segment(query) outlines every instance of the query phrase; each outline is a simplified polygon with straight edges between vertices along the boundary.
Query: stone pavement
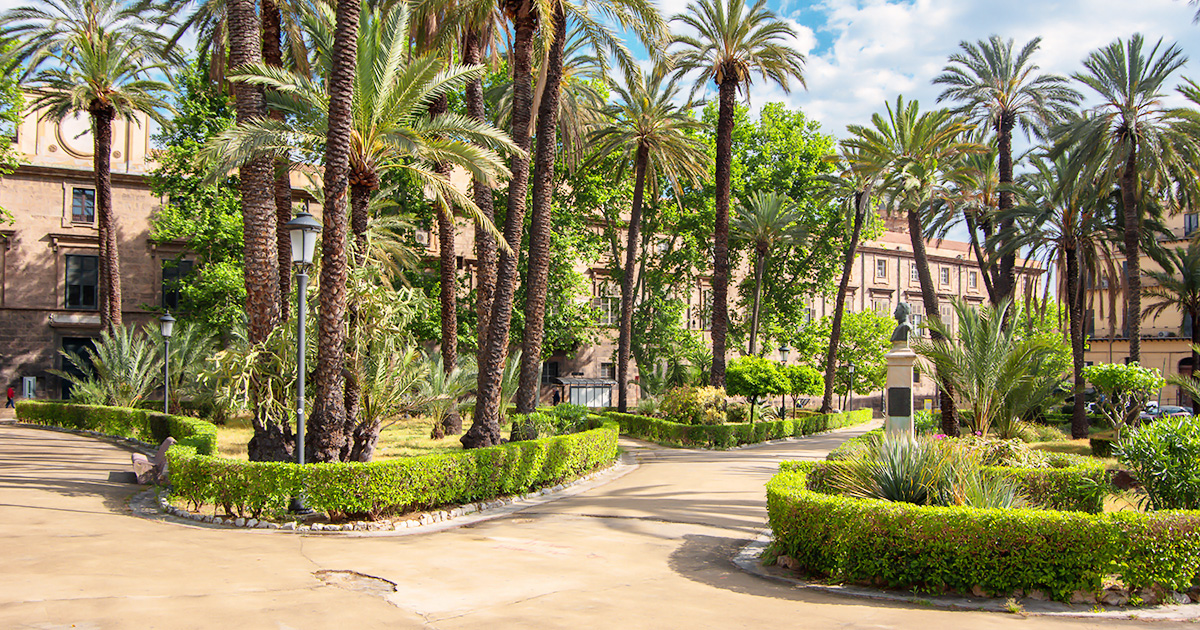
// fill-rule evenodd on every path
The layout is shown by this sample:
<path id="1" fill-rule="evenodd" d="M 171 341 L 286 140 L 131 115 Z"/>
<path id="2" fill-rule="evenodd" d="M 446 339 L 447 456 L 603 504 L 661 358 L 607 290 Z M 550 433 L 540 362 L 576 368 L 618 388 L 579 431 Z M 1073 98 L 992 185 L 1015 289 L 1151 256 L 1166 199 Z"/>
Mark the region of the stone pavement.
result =
<path id="1" fill-rule="evenodd" d="M 736 551 L 765 527 L 765 484 L 781 459 L 818 458 L 858 429 L 726 452 L 673 450 L 622 440 L 644 462 L 637 470 L 591 490 L 493 520 L 440 532 L 399 536 L 300 535 L 278 531 L 230 529 L 133 516 L 127 500 L 141 489 L 110 479 L 110 473 L 130 471 L 129 452 L 94 439 L 0 424 L 0 628 L 559 628 L 971 628 L 1132 626 L 1136 621 L 1030 618 L 994 613 L 941 611 L 919 606 L 853 599 L 799 589 L 743 573 L 730 562 Z"/>

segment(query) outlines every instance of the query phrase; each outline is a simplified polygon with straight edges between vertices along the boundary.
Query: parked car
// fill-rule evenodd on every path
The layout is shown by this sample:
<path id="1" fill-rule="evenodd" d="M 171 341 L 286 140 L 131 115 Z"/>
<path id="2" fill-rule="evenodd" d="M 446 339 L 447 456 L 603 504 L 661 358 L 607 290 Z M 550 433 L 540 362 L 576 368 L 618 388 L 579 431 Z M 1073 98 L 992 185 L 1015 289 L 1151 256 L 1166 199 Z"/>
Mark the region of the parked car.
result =
<path id="1" fill-rule="evenodd" d="M 1164 417 L 1193 416 L 1191 409 L 1185 407 L 1174 405 L 1159 405 L 1155 402 L 1147 403 L 1145 410 L 1138 415 L 1141 420 L 1151 420 Z"/>

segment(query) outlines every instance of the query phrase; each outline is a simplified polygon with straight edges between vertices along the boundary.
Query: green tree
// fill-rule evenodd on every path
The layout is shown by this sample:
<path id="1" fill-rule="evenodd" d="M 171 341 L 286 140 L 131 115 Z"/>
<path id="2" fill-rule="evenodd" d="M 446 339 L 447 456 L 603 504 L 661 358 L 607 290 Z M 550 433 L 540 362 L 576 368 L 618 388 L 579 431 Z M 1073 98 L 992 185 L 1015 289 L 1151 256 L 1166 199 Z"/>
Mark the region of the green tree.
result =
<path id="1" fill-rule="evenodd" d="M 824 378 L 816 369 L 808 365 L 800 364 L 798 365 L 785 365 L 781 368 L 788 382 L 788 388 L 786 393 L 792 397 L 793 407 L 797 406 L 797 399 L 802 396 L 820 396 L 825 389 Z"/>
<path id="2" fill-rule="evenodd" d="M 1147 317 L 1160 315 L 1169 309 L 1177 310 L 1186 315 L 1191 323 L 1192 365 L 1200 365 L 1200 354 L 1197 350 L 1197 344 L 1200 344 L 1200 242 L 1191 242 L 1187 248 L 1178 247 L 1165 251 L 1165 257 L 1159 262 L 1163 267 L 1162 271 L 1148 270 L 1145 275 L 1156 284 L 1144 288 L 1144 295 L 1155 301 L 1145 307 L 1142 316 Z M 1200 416 L 1200 400 L 1193 399 L 1193 412 Z"/>
<path id="3" fill-rule="evenodd" d="M 1194 157 L 1200 153 L 1200 126 L 1196 125 L 1196 113 L 1163 105 L 1165 85 L 1188 59 L 1175 44 L 1163 48 L 1161 40 L 1147 52 L 1142 34 L 1135 34 L 1128 41 L 1118 40 L 1089 54 L 1084 61 L 1086 72 L 1072 74 L 1073 78 L 1091 89 L 1101 101 L 1092 114 L 1067 123 L 1056 130 L 1057 142 L 1049 157 L 1054 158 L 1072 148 L 1072 168 L 1100 181 L 1102 190 L 1115 184 L 1119 189 L 1123 214 L 1125 273 L 1125 300 L 1129 333 L 1129 359 L 1134 362 L 1140 361 L 1141 268 L 1140 264 L 1144 206 L 1154 195 L 1165 201 L 1197 199 Z"/>
<path id="4" fill-rule="evenodd" d="M 834 355 L 836 362 L 831 370 L 826 362 L 828 341 L 831 336 L 832 318 L 827 316 L 809 323 L 793 334 L 788 340 L 802 363 L 814 366 L 823 373 L 831 375 L 833 392 L 840 397 L 846 396 L 851 390 L 860 395 L 864 395 L 881 390 L 886 382 L 886 355 L 891 349 L 890 337 L 895 327 L 894 319 L 871 310 L 857 312 L 844 312 L 842 319 L 842 332 L 838 339 L 838 346 Z M 851 364 L 855 369 L 852 375 L 848 369 Z"/>
<path id="5" fill-rule="evenodd" d="M 731 361 L 727 372 L 726 390 L 729 395 L 751 398 L 751 422 L 754 422 L 754 409 L 760 397 L 786 394 L 790 388 L 789 381 L 776 362 L 758 356 L 742 356 Z"/>
<path id="6" fill-rule="evenodd" d="M 151 17 L 145 4 L 120 0 L 39 0 L 36 6 L 13 9 L 0 16 L 0 34 L 10 46 L 0 60 L 0 64 L 10 70 L 23 65 L 22 80 L 35 95 L 30 106 L 55 123 L 84 111 L 91 118 L 96 196 L 96 222 L 99 238 L 100 319 L 105 330 L 122 326 L 122 298 L 118 230 L 112 207 L 111 173 L 112 123 L 118 117 L 134 123 L 140 114 L 165 124 L 163 113 L 171 108 L 162 97 L 171 90 L 168 84 L 148 78 L 158 72 L 168 72 L 172 59 L 165 51 L 166 40 L 146 22 Z"/>
<path id="7" fill-rule="evenodd" d="M 728 330 L 729 234 L 729 218 L 736 91 L 748 88 L 752 73 L 777 84 L 787 93 L 792 78 L 804 85 L 803 65 L 805 57 L 785 43 L 797 33 L 788 23 L 766 8 L 766 0 L 760 0 L 749 6 L 742 0 L 698 0 L 689 4 L 685 13 L 672 18 L 697 34 L 676 36 L 674 43 L 679 51 L 677 66 L 681 72 L 700 71 L 694 91 L 713 81 L 719 88 L 719 112 L 716 130 L 715 189 L 715 211 L 713 235 L 713 274 L 712 337 L 713 359 L 711 382 L 714 387 L 723 387 L 725 380 L 726 335 Z"/>
<path id="8" fill-rule="evenodd" d="M 1135 362 L 1125 364 L 1100 364 L 1089 366 L 1084 370 L 1084 376 L 1104 398 L 1100 406 L 1104 414 L 1114 428 L 1116 441 L 1120 441 L 1125 428 L 1136 425 L 1139 415 L 1148 399 L 1166 384 L 1158 369 L 1144 367 Z"/>

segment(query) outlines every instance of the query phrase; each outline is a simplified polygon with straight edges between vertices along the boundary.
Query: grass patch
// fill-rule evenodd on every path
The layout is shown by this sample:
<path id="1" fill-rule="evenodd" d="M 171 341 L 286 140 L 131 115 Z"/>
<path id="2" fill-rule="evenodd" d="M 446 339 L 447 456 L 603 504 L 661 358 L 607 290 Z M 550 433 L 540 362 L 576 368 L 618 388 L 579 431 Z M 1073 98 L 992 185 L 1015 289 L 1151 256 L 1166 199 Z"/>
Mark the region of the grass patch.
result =
<path id="1" fill-rule="evenodd" d="M 381 432 L 374 459 L 375 461 L 423 455 L 463 451 L 457 436 L 448 436 L 440 441 L 429 437 L 433 421 L 425 416 L 401 420 L 386 428 Z M 218 456 L 244 461 L 248 459 L 247 445 L 254 433 L 249 419 L 236 419 L 217 427 Z M 470 418 L 464 418 L 464 422 L 469 422 Z"/>

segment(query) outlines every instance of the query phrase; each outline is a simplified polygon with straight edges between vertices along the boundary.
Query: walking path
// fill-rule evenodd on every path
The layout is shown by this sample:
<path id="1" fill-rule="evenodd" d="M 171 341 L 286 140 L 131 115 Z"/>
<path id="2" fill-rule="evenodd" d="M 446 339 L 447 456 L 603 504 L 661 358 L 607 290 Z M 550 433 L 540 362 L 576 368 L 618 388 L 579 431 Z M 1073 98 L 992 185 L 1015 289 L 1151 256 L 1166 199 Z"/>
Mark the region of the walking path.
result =
<path id="1" fill-rule="evenodd" d="M 765 527 L 765 484 L 783 459 L 817 458 L 862 428 L 726 452 L 674 450 L 623 440 L 643 464 L 625 476 L 588 491 L 492 520 L 442 532 L 402 536 L 306 536 L 270 530 L 229 529 L 133 516 L 127 501 L 140 488 L 109 479 L 111 473 L 129 471 L 129 452 L 94 439 L 0 424 L 0 628 L 599 628 L 968 628 L 1124 626 L 1138 622 L 1032 618 L 990 613 L 948 611 L 847 598 L 796 588 L 743 573 L 730 559 Z"/>

